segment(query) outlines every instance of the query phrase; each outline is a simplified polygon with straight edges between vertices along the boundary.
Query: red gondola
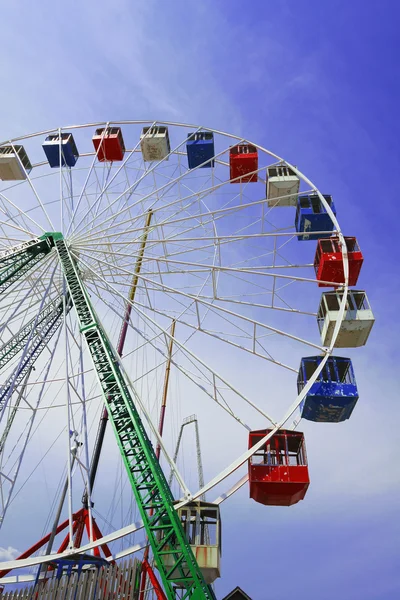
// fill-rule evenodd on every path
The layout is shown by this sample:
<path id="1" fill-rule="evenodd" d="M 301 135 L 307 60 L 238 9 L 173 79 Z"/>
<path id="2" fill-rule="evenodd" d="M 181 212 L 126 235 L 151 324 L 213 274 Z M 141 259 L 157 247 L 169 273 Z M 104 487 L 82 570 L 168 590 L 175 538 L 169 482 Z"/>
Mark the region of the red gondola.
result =
<path id="1" fill-rule="evenodd" d="M 307 464 L 304 436 L 302 432 L 286 430 L 280 430 L 271 438 L 250 458 L 248 463 L 249 475 L 250 497 L 263 505 L 288 506 L 295 504 L 304 498 L 310 482 Z M 272 430 L 268 429 L 249 432 L 249 449 Z"/>
<path id="2" fill-rule="evenodd" d="M 328 239 L 320 239 L 318 242 L 314 263 L 315 272 L 319 287 L 337 287 L 345 284 L 344 283 L 343 256 L 338 236 L 334 236 Z M 350 287 L 356 285 L 363 261 L 363 256 L 360 250 L 355 237 L 344 237 L 348 253 L 349 273 L 349 278 L 348 283 Z M 333 283 L 323 283 L 324 281 Z"/>
<path id="3" fill-rule="evenodd" d="M 95 131 L 95 134 L 92 139 L 94 147 L 97 153 L 97 157 L 100 162 L 110 161 L 111 162 L 124 160 L 125 146 L 121 129 L 120 127 L 109 127 L 107 128 L 100 128 Z"/>
<path id="4" fill-rule="evenodd" d="M 230 148 L 230 177 L 231 183 L 237 183 L 258 182 L 258 155 L 257 148 L 251 144 L 243 143 Z"/>

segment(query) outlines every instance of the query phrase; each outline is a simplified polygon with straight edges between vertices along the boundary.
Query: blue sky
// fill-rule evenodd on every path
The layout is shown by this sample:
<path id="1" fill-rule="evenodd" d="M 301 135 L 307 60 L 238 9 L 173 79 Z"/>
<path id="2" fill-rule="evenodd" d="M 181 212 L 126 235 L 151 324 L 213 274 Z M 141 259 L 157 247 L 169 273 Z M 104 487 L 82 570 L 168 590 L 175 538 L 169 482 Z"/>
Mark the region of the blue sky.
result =
<path id="1" fill-rule="evenodd" d="M 337 433 L 314 424 L 309 458 L 313 484 L 305 501 L 290 509 L 267 509 L 246 499 L 246 489 L 224 506 L 223 578 L 216 588 L 220 598 L 238 583 L 254 600 L 283 599 L 294 595 L 299 599 L 391 600 L 400 594 L 398 551 L 400 544 L 399 520 L 398 403 L 398 309 L 400 297 L 397 233 L 399 153 L 399 4 L 394 0 L 369 2 L 338 0 L 263 1 L 218 3 L 210 0 L 195 3 L 175 0 L 169 2 L 116 0 L 107 4 L 103 0 L 60 4 L 44 0 L 39 4 L 18 2 L 2 4 L 0 28 L 3 49 L 0 58 L 1 90 L 0 139 L 61 125 L 111 119 L 158 119 L 197 123 L 245 136 L 289 159 L 314 180 L 322 192 L 334 195 L 342 228 L 348 235 L 357 235 L 366 259 L 359 285 L 367 290 L 377 321 L 368 346 L 358 351 L 354 366 L 362 398 L 350 422 L 337 427 Z"/>

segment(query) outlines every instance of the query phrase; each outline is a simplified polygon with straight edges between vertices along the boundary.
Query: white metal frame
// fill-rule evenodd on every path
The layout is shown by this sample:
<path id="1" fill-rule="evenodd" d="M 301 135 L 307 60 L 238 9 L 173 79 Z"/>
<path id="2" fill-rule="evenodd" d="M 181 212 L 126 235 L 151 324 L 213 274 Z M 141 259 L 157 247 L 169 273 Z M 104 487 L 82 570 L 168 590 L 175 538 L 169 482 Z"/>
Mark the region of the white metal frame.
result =
<path id="1" fill-rule="evenodd" d="M 134 383 L 126 376 L 145 416 L 184 492 L 184 498 L 178 506 L 204 495 L 243 465 L 280 428 L 287 425 L 332 353 L 346 307 L 349 268 L 347 250 L 339 224 L 328 203 L 313 183 L 299 169 L 272 152 L 252 142 L 259 152 L 289 167 L 310 191 L 317 194 L 332 221 L 342 249 L 345 280 L 338 317 L 330 346 L 324 347 L 241 313 L 242 307 L 248 306 L 315 315 L 292 307 L 273 306 L 278 282 L 288 285 L 292 282 L 316 283 L 315 278 L 281 274 L 278 270 L 308 268 L 312 265 L 276 264 L 276 258 L 285 245 L 300 234 L 289 229 L 264 231 L 264 223 L 272 209 L 265 197 L 250 201 L 244 192 L 246 185 L 232 187 L 230 203 L 210 210 L 205 203 L 210 194 L 222 192 L 227 182 L 215 178 L 213 169 L 208 170 L 212 185 L 192 191 L 187 175 L 196 173 L 200 168 L 182 170 L 185 139 L 173 147 L 166 158 L 177 156 L 179 171 L 159 187 L 156 181 L 165 160 L 136 167 L 136 178 L 129 173 L 132 160 L 140 160 L 140 135 L 135 145 L 125 153 L 124 161 L 111 173 L 109 165 L 102 163 L 103 183 L 99 178 L 96 153 L 85 147 L 79 157 L 93 157 L 77 199 L 72 184 L 72 171 L 60 164 L 59 177 L 61 226 L 68 219 L 69 225 L 65 227 L 66 235 L 90 282 L 91 290 L 99 295 L 109 294 L 114 301 L 103 301 L 120 318 L 128 298 L 128 286 L 122 293 L 118 288 L 120 281 L 116 279 L 118 274 L 128 279 L 132 274 L 132 269 L 120 263 L 135 256 L 130 243 L 120 239 L 122 234 L 115 234 L 115 248 L 107 252 L 108 232 L 117 224 L 134 237 L 141 233 L 140 208 L 154 197 L 150 208 L 162 218 L 150 228 L 158 237 L 149 245 L 149 252 L 158 245 L 176 244 L 178 257 L 181 243 L 195 245 L 200 241 L 213 258 L 211 263 L 170 258 L 174 255 L 151 257 L 157 268 L 157 278 L 143 271 L 139 276 L 139 284 L 148 296 L 161 292 L 183 306 L 179 317 L 184 325 L 192 330 L 187 340 L 198 331 L 281 366 L 296 370 L 276 359 L 266 351 L 260 352 L 265 331 L 313 347 L 325 355 L 312 377 L 281 418 L 276 420 L 235 387 L 196 354 L 175 338 L 174 345 L 200 372 L 191 372 L 174 357 L 171 362 L 184 376 L 199 384 L 206 382 L 212 392 L 203 391 L 246 428 L 251 429 L 229 406 L 218 386 L 228 386 L 231 392 L 254 408 L 272 424 L 272 431 L 250 449 L 243 453 L 220 473 L 194 493 L 189 491 L 157 433 L 156 429 L 135 390 Z M 31 174 L 24 173 L 37 207 L 21 210 L 11 198 L 16 185 L 7 182 L 6 189 L 0 188 L 0 212 L 4 217 L 0 224 L 0 243 L 6 250 L 11 244 L 9 230 L 34 237 L 52 226 L 52 202 L 41 198 L 36 186 L 36 169 L 48 164 L 40 160 L 34 164 Z M 273 262 L 260 269 L 256 267 L 224 266 L 221 262 L 221 247 L 240 241 L 273 237 L 274 241 Z M 224 272 L 234 276 L 258 277 L 273 280 L 272 303 L 266 304 L 218 297 L 218 279 Z M 174 129 L 200 131 L 202 126 L 159 121 L 110 121 L 46 130 L 0 143 L 0 147 L 35 138 L 63 132 L 117 126 L 147 126 L 161 125 Z M 262 231 L 251 235 L 245 231 L 228 234 L 218 232 L 219 222 L 228 215 L 256 206 L 262 209 Z M 169 328 L 157 322 L 157 316 L 171 317 L 152 307 L 137 301 L 132 307 L 136 316 L 153 334 L 148 340 L 142 331 L 135 331 L 143 337 L 143 344 L 149 343 L 160 352 L 161 341 L 170 339 Z M 240 339 L 235 342 L 204 326 L 200 314 L 210 314 L 216 311 L 226 319 L 239 319 L 252 333 L 246 333 L 247 348 Z M 80 376 L 84 406 L 92 391 L 85 389 L 84 375 L 85 371 L 81 352 L 80 367 L 68 372 L 68 328 L 66 318 L 64 324 L 66 383 Z M 167 285 L 163 280 L 173 271 L 177 273 L 189 274 L 203 282 L 195 293 Z M 81 548 L 82 553 L 141 529 L 141 524 L 132 524 Z M 0 569 L 24 567 L 44 563 L 47 556 L 18 561 L 0 562 Z M 219 504 L 236 492 L 248 480 L 246 475 L 215 500 Z M 70 529 L 73 509 L 72 495 L 71 453 L 68 448 L 69 507 Z M 250 142 L 231 134 L 206 127 L 217 136 L 237 143 Z M 134 197 L 135 192 L 151 175 L 154 179 L 151 189 L 138 199 Z M 183 208 L 189 209 L 196 203 L 202 208 L 194 215 L 200 224 L 190 226 L 191 214 L 185 214 Z M 229 168 L 224 156 L 230 150 L 228 146 L 215 155 L 215 164 Z M 165 236 L 163 228 L 167 226 L 184 228 L 177 237 Z M 126 188 L 115 196 L 114 187 L 119 178 L 126 175 Z M 168 193 L 177 185 L 185 190 L 178 199 L 168 199 Z M 213 297 L 208 297 L 201 292 L 209 281 L 213 281 Z M 238 308 L 234 310 L 216 305 L 216 301 L 235 304 Z M 69 421 L 73 403 L 67 395 L 66 408 Z M 130 548 L 114 555 L 120 557 L 136 550 Z M 94 176 L 97 181 L 94 196 L 90 189 Z M 189 319 L 190 311 L 197 314 L 197 324 Z M 207 227 L 211 233 L 199 236 L 197 232 Z M 265 184 L 262 178 L 264 165 L 259 168 L 259 180 Z M 81 205 L 86 202 L 89 207 L 80 215 Z M 117 274 L 111 274 L 110 263 L 116 266 Z M 42 388 L 51 381 L 46 376 L 42 382 Z M 124 361 L 120 360 L 121 368 L 125 370 Z M 104 197 L 108 203 L 101 208 Z M 33 230 L 27 229 L 27 219 Z M 86 467 L 88 460 L 86 443 Z M 44 226 L 39 223 L 38 213 Z M 137 216 L 132 218 L 135 209 Z"/>

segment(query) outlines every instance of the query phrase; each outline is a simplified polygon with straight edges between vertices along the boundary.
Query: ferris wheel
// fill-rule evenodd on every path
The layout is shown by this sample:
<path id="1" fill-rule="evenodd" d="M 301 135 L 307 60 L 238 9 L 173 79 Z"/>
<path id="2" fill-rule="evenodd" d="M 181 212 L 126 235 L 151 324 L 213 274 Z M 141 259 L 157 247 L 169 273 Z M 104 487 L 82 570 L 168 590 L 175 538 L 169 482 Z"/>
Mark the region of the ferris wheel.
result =
<path id="1" fill-rule="evenodd" d="M 324 194 L 294 165 L 249 140 L 208 128 L 169 122 L 122 121 L 61 127 L 0 143 L 0 378 L 0 528 L 12 547 L 22 547 L 18 523 L 31 533 L 20 556 L 0 563 L 0 583 L 15 583 L 22 567 L 27 583 L 45 575 L 50 561 L 75 560 L 113 562 L 133 554 L 141 557 L 139 590 L 143 597 L 146 578 L 156 598 L 214 598 L 211 585 L 220 574 L 220 505 L 246 485 L 253 500 L 267 506 L 289 506 L 305 498 L 309 482 L 304 436 L 297 428 L 301 419 L 337 423 L 349 418 L 359 398 L 351 359 L 334 354 L 334 349 L 364 346 L 375 321 L 365 291 L 354 289 L 364 259 L 355 237 L 344 237 L 335 214 L 341 211 L 330 195 Z M 193 436 L 175 452 L 180 425 L 196 424 L 196 444 Z M 119 520 L 114 509 L 125 493 L 131 501 Z M 199 425 L 202 442 L 202 464 L 192 458 L 199 453 Z M 46 472 L 45 483 L 38 481 L 37 472 Z M 30 516 L 22 513 L 30 501 Z"/>

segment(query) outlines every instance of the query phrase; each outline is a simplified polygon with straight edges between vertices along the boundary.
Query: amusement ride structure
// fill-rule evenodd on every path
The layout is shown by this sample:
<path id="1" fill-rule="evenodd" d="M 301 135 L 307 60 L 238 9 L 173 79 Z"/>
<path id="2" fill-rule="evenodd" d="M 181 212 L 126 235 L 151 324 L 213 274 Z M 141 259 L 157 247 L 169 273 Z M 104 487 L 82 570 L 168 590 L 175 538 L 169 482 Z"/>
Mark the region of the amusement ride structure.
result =
<path id="1" fill-rule="evenodd" d="M 298 168 L 255 143 L 215 130 L 177 123 L 126 121 L 63 127 L 0 143 L 0 371 L 0 528 L 2 545 L 21 548 L 20 554 L 0 563 L 0 583 L 5 597 L 12 599 L 15 587 L 26 597 L 55 598 L 60 582 L 69 582 L 70 598 L 215 599 L 213 583 L 221 574 L 221 505 L 246 485 L 251 499 L 268 506 L 292 506 L 304 498 L 310 483 L 304 435 L 298 428 L 301 419 L 334 424 L 349 419 L 359 397 L 351 358 L 336 355 L 335 349 L 364 346 L 375 321 L 365 291 L 354 288 L 364 259 L 355 237 L 344 237 L 335 214 L 341 203 L 320 192 Z M 128 569 L 124 561 L 130 555 L 138 558 Z"/>

